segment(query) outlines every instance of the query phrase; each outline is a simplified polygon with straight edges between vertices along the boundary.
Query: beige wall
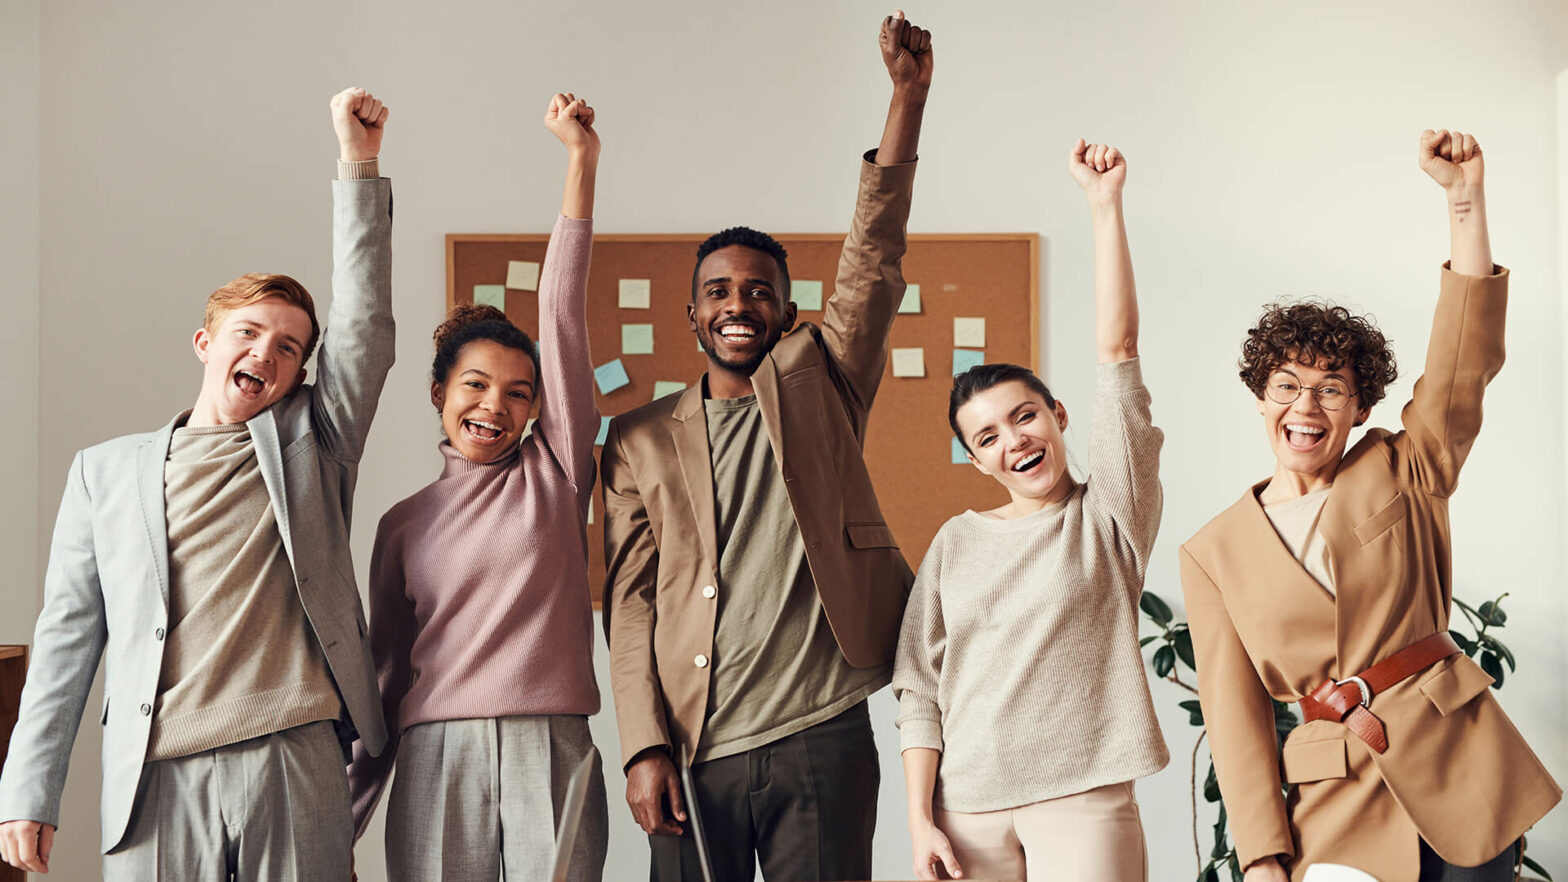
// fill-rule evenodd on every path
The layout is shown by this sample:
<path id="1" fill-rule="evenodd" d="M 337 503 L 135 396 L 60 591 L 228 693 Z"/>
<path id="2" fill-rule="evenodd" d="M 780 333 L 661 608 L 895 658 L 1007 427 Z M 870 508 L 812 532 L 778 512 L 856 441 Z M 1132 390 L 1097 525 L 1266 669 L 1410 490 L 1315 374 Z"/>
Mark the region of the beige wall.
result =
<path id="1" fill-rule="evenodd" d="M 59 0 L 42 5 L 40 38 L 28 42 L 38 0 L 8 5 L 0 26 L 6 105 L 23 109 L 21 129 L 5 126 L 4 230 L 5 265 L 22 264 L 21 286 L 4 285 L 6 413 L 37 414 L 37 438 L 7 441 L 8 485 L 22 487 L 16 557 L 30 575 L 48 530 L 29 533 L 28 506 L 49 525 L 72 451 L 116 434 L 153 429 L 193 399 L 199 378 L 188 344 L 205 294 L 242 270 L 288 271 L 328 299 L 328 186 L 334 150 L 325 101 L 344 84 L 371 87 L 393 107 L 383 165 L 397 185 L 396 288 L 400 351 L 363 466 L 353 543 L 362 576 L 377 516 L 437 473 L 436 430 L 421 387 L 444 289 L 442 234 L 452 231 L 547 231 L 559 199 L 560 149 L 537 122 L 550 91 L 572 88 L 598 106 L 605 143 L 597 227 L 604 232 L 710 230 L 738 222 L 778 231 L 842 230 L 849 219 L 857 153 L 877 140 L 888 90 L 872 41 L 882 6 L 829 0 L 767 5 L 701 0 L 653 6 L 623 2 L 329 2 L 120 4 Z M 1236 340 L 1263 300 L 1312 291 L 1373 311 L 1395 342 L 1406 373 L 1373 420 L 1391 425 L 1420 365 L 1445 237 L 1441 195 L 1414 167 L 1415 133 L 1430 125 L 1480 132 L 1489 162 L 1493 237 L 1499 259 L 1514 268 L 1508 366 L 1489 394 L 1487 426 L 1454 504 L 1456 594 L 1475 601 L 1510 590 L 1508 638 L 1522 664 L 1501 698 L 1561 781 L 1568 778 L 1565 575 L 1564 323 L 1559 264 L 1555 74 L 1564 67 L 1565 11 L 1558 2 L 1257 4 L 1109 2 L 1072 8 L 1011 0 L 910 10 L 936 31 L 938 65 L 911 228 L 918 231 L 1038 231 L 1044 236 L 1044 371 L 1064 402 L 1086 415 L 1092 387 L 1090 228 L 1062 158 L 1076 136 L 1117 142 L 1132 160 L 1127 202 L 1157 421 L 1166 429 L 1164 530 L 1148 587 L 1178 601 L 1174 548 L 1271 465 L 1250 401 L 1233 378 Z M 1192 878 L 1186 763 L 1193 739 L 1169 687 L 1154 684 L 1174 765 L 1140 785 L 1155 881 Z M 97 726 L 83 727 L 53 879 L 95 879 Z M 884 778 L 876 875 L 908 876 L 908 845 L 890 699 L 874 699 Z M 612 879 L 641 877 L 647 852 L 620 802 L 621 778 L 611 771 Z M 1532 852 L 1560 875 L 1568 871 L 1568 813 L 1560 809 L 1545 821 Z M 361 879 L 380 879 L 379 821 L 360 853 Z M 6 586 L 2 596 L 11 630 L 35 595 Z M 593 721 L 602 751 L 617 755 L 609 708 Z M 1085 423 L 1070 436 L 1084 462 Z M 27 107 L 41 114 L 28 147 Z M 28 254 L 42 273 L 29 290 Z"/>

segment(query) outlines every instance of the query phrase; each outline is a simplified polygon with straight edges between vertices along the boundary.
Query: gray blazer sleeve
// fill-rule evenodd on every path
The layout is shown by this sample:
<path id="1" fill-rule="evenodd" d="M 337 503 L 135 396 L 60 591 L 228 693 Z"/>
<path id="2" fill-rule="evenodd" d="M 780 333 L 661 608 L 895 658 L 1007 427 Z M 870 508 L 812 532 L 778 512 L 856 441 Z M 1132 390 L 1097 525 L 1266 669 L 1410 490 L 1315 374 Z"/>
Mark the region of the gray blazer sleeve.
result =
<path id="1" fill-rule="evenodd" d="M 78 453 L 71 466 L 53 537 L 45 580 L 45 603 L 37 623 L 28 678 L 22 696 L 19 717 L 0 778 L 0 821 L 33 820 L 58 827 L 60 802 L 72 749 L 86 703 L 109 633 L 95 555 L 91 503 L 84 476 L 83 453 Z"/>
<path id="2" fill-rule="evenodd" d="M 391 259 L 392 191 L 388 178 L 366 181 L 333 181 L 334 206 L 332 299 L 317 361 L 311 420 L 319 447 L 341 462 L 359 461 L 386 377 L 394 361 L 395 333 L 391 307 Z"/>

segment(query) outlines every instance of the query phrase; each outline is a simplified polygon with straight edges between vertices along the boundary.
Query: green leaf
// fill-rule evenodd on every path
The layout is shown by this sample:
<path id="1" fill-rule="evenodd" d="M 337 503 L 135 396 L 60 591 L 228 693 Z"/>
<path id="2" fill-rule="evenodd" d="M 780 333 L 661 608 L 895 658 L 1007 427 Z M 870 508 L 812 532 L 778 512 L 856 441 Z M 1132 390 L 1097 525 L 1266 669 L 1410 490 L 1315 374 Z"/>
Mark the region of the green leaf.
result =
<path id="1" fill-rule="evenodd" d="M 1510 672 L 1516 671 L 1515 661 L 1512 653 L 1503 643 L 1494 636 L 1490 635 L 1485 635 L 1482 639 L 1491 650 L 1501 657 L 1501 659 L 1507 663 Z"/>
<path id="2" fill-rule="evenodd" d="M 1152 635 L 1141 638 L 1139 642 L 1140 648 L 1147 646 L 1148 644 L 1157 640 L 1161 639 L 1161 635 Z"/>
<path id="3" fill-rule="evenodd" d="M 1190 722 L 1192 726 L 1201 727 L 1204 725 L 1204 720 L 1200 700 L 1191 699 L 1180 702 L 1179 706 L 1188 711 L 1190 715 Z"/>
<path id="4" fill-rule="evenodd" d="M 1505 673 L 1502 665 L 1497 655 L 1490 651 L 1482 651 L 1480 658 L 1480 667 L 1496 681 L 1493 685 L 1493 689 L 1500 689 L 1503 685 Z"/>
<path id="5" fill-rule="evenodd" d="M 1232 882 L 1244 882 L 1244 874 L 1239 864 L 1239 860 L 1233 851 L 1227 858 L 1227 865 L 1229 868 Z"/>
<path id="6" fill-rule="evenodd" d="M 1180 628 L 1175 633 L 1173 640 L 1173 645 L 1179 659 L 1195 672 L 1197 669 L 1195 657 L 1190 630 L 1186 628 Z"/>
<path id="7" fill-rule="evenodd" d="M 1486 601 L 1481 604 L 1477 610 L 1478 615 L 1484 624 L 1488 626 L 1501 623 L 1496 617 L 1496 612 L 1495 604 L 1491 601 Z"/>
<path id="8" fill-rule="evenodd" d="M 1221 802 L 1221 795 L 1214 766 L 1211 761 L 1202 791 L 1207 802 Z M 1217 836 L 1222 831 L 1225 817 L 1222 803 L 1222 810 L 1219 821 L 1215 826 Z"/>
<path id="9" fill-rule="evenodd" d="M 1212 861 L 1221 861 L 1230 850 L 1226 833 L 1228 821 L 1228 815 L 1222 802 L 1217 819 L 1213 829 L 1215 840 L 1211 853 Z"/>
<path id="10" fill-rule="evenodd" d="M 1552 877 L 1543 867 L 1528 856 L 1523 856 L 1522 861 L 1525 867 L 1538 874 L 1547 882 L 1552 882 Z"/>
<path id="11" fill-rule="evenodd" d="M 1175 661 L 1175 654 L 1170 645 L 1160 647 L 1154 654 L 1152 658 L 1152 665 L 1156 676 L 1162 679 L 1168 677 L 1174 667 Z"/>
<path id="12" fill-rule="evenodd" d="M 1300 724 L 1299 720 L 1292 706 L 1271 698 L 1273 709 L 1276 734 L 1282 743 L 1289 733 Z"/>
<path id="13" fill-rule="evenodd" d="M 1170 608 L 1163 599 L 1149 591 L 1144 591 L 1141 596 L 1139 604 L 1141 610 L 1157 624 L 1163 628 L 1171 622 L 1173 614 Z"/>
<path id="14" fill-rule="evenodd" d="M 1208 866 L 1199 877 L 1199 882 L 1219 882 L 1218 874 L 1212 865 Z"/>
<path id="15" fill-rule="evenodd" d="M 1474 653 L 1475 642 L 1466 636 L 1454 630 L 1450 630 L 1449 633 L 1459 647 L 1468 655 Z"/>

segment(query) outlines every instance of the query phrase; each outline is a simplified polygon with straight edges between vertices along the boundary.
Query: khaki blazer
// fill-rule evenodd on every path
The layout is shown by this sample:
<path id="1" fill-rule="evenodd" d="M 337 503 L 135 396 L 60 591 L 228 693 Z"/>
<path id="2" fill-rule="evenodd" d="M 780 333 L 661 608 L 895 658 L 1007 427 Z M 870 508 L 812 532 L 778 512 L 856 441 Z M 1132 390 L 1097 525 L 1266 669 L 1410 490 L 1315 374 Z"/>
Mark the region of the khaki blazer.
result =
<path id="1" fill-rule="evenodd" d="M 1487 689 L 1492 679 L 1466 656 L 1451 657 L 1375 696 L 1369 708 L 1387 726 L 1388 750 L 1377 755 L 1339 722 L 1308 721 L 1290 733 L 1279 760 L 1269 698 L 1295 703 L 1327 678 L 1347 679 L 1423 637 L 1448 628 L 1451 609 L 1449 498 L 1480 426 L 1483 390 L 1503 364 L 1507 270 L 1483 278 L 1458 275 L 1445 267 L 1425 369 L 1402 413 L 1403 432 L 1372 429 L 1344 456 L 1319 522 L 1336 588 L 1332 597 L 1310 577 L 1279 539 L 1257 499 L 1260 482 L 1181 547 L 1181 575 L 1197 660 L 1200 696 L 1218 779 L 1242 865 L 1273 854 L 1284 855 L 1294 880 L 1316 861 L 1353 865 L 1386 882 L 1417 879 L 1419 838 L 1451 864 L 1472 867 L 1496 856 L 1553 806 L 1562 793 Z"/>
<path id="2" fill-rule="evenodd" d="M 864 668 L 891 662 L 912 576 L 879 507 L 862 453 L 868 416 L 884 370 L 892 322 L 906 287 L 901 272 L 915 163 L 876 167 L 868 156 L 862 165 L 855 213 L 821 328 L 807 322 L 782 338 L 758 368 L 752 379 L 764 424 L 782 473 L 825 615 L 848 664 Z M 703 396 L 707 377 L 679 395 L 668 396 L 612 419 L 602 453 L 607 573 L 602 606 L 624 765 L 646 747 L 684 745 L 695 754 L 706 714 L 719 584 L 714 489 Z"/>

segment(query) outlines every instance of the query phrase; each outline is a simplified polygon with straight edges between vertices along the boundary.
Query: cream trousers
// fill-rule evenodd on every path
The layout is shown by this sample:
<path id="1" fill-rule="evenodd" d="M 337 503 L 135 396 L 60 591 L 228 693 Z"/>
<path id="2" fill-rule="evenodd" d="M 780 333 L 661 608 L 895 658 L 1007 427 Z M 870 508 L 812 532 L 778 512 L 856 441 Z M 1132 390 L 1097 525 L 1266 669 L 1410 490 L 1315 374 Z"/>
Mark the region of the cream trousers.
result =
<path id="1" fill-rule="evenodd" d="M 966 879 L 1049 881 L 1070 879 L 1074 882 L 1142 882 L 1147 879 L 1147 851 L 1132 782 L 1123 782 L 1011 809 L 980 813 L 934 811 L 934 823 L 948 838 Z"/>

